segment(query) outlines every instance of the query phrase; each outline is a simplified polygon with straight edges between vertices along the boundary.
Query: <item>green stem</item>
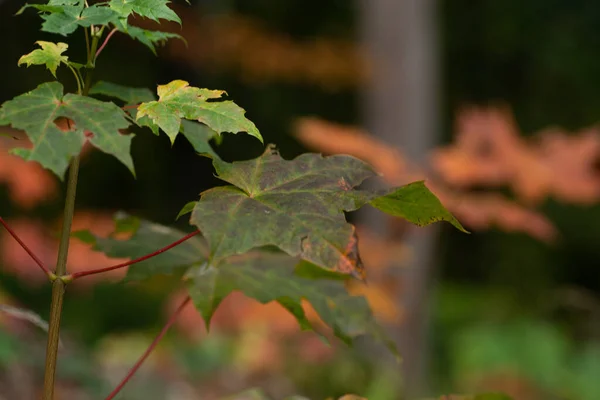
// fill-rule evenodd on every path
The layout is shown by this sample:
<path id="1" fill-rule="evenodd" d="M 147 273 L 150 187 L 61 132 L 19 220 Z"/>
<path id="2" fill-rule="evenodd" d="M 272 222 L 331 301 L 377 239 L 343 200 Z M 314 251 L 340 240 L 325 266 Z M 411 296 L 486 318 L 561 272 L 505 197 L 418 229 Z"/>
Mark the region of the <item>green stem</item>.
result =
<path id="1" fill-rule="evenodd" d="M 43 395 L 43 400 L 53 400 L 59 338 L 60 324 L 65 287 L 65 283 L 60 279 L 55 279 L 52 284 L 52 295 L 46 356 Z M 63 223 L 60 241 L 55 275 L 59 277 L 65 275 L 72 221 L 74 213 L 74 209 L 79 165 L 79 155 L 72 159 L 69 171 Z"/>
<path id="2" fill-rule="evenodd" d="M 75 77 L 77 83 L 78 93 L 79 94 L 81 95 L 83 91 L 82 82 L 78 74 L 74 68 L 71 65 L 67 64 L 67 65 L 72 72 Z"/>

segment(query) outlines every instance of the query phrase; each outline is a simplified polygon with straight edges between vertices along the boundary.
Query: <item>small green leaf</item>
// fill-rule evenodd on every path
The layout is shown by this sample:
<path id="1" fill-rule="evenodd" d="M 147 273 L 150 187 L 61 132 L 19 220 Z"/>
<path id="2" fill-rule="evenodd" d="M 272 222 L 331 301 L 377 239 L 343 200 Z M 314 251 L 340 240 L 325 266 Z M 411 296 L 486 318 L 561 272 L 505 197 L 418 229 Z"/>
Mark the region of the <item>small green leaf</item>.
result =
<path id="1" fill-rule="evenodd" d="M 133 164 L 129 151 L 132 137 L 120 134 L 119 130 L 127 128 L 129 124 L 123 111 L 113 103 L 100 101 L 95 99 L 74 94 L 63 95 L 63 87 L 59 82 L 43 83 L 33 90 L 4 103 L 0 109 L 0 119 L 8 122 L 15 128 L 24 130 L 33 144 L 33 149 L 20 148 L 11 151 L 26 160 L 36 161 L 53 172 L 62 179 L 71 157 L 79 153 L 85 140 L 84 131 L 90 132 L 93 136 L 88 139 L 95 147 L 116 157 L 133 172 Z M 75 126 L 65 133 L 54 123 L 59 116 L 72 120 Z"/>
<path id="2" fill-rule="evenodd" d="M 84 8 L 80 15 L 78 19 L 78 25 L 84 27 L 89 27 L 92 25 L 100 26 L 104 25 L 108 25 L 110 23 L 115 23 L 119 19 L 120 15 L 118 13 L 106 6 L 101 4 L 95 4 L 91 6 Z"/>
<path id="3" fill-rule="evenodd" d="M 262 141 L 262 137 L 252 122 L 246 119 L 243 110 L 230 101 L 218 102 L 209 102 L 208 100 L 217 99 L 224 95 L 225 91 L 202 89 L 189 86 L 188 82 L 176 79 L 168 84 L 159 86 L 157 91 L 160 100 L 143 103 L 138 109 L 137 119 L 146 115 L 167 134 L 173 143 L 177 135 L 180 131 L 181 119 L 195 120 L 205 124 L 218 133 L 229 132 L 233 133 L 246 132 Z"/>
<path id="4" fill-rule="evenodd" d="M 31 65 L 46 65 L 47 69 L 51 72 L 54 77 L 56 77 L 56 70 L 60 63 L 68 64 L 68 57 L 61 54 L 67 50 L 68 46 L 67 44 L 62 42 L 56 43 L 41 41 L 35 42 L 42 48 L 34 50 L 28 54 L 21 57 L 18 62 L 18 65 L 25 64 L 29 67 Z"/>
<path id="5" fill-rule="evenodd" d="M 178 22 L 181 25 L 181 20 L 177 14 L 167 6 L 171 2 L 166 0 L 111 0 L 109 4 L 110 8 L 119 13 L 121 17 L 126 19 L 130 14 L 134 13 L 157 22 L 161 19 Z"/>
<path id="6" fill-rule="evenodd" d="M 181 209 L 176 218 L 177 221 L 181 216 L 188 214 L 192 212 L 197 202 L 196 201 L 192 201 L 190 202 L 189 202 Z"/>
<path id="7" fill-rule="evenodd" d="M 184 232 L 155 223 L 144 221 L 119 213 L 115 218 L 117 225 L 114 233 L 131 233 L 132 237 L 124 241 L 113 237 L 103 238 L 95 235 L 88 231 L 76 231 L 73 236 L 78 237 L 86 243 L 93 245 L 93 249 L 100 251 L 110 257 L 135 259 L 151 253 L 180 239 L 186 235 Z M 193 265 L 205 263 L 208 250 L 204 239 L 198 235 L 159 255 L 129 266 L 126 281 L 140 281 L 149 279 L 157 275 L 173 275 L 180 276 Z"/>
<path id="8" fill-rule="evenodd" d="M 463 232 L 468 233 L 453 215 L 443 206 L 439 200 L 425 185 L 423 181 L 419 181 L 400 187 L 385 195 L 370 200 L 369 204 L 378 209 L 390 215 L 403 218 L 410 222 L 419 226 L 425 226 L 438 221 L 447 221 Z"/>
<path id="9" fill-rule="evenodd" d="M 156 47 L 164 44 L 170 39 L 178 39 L 182 41 L 187 44 L 184 38 L 180 35 L 174 33 L 142 29 L 138 27 L 133 26 L 129 26 L 124 33 L 128 34 L 131 38 L 137 40 L 146 46 L 156 55 Z"/>

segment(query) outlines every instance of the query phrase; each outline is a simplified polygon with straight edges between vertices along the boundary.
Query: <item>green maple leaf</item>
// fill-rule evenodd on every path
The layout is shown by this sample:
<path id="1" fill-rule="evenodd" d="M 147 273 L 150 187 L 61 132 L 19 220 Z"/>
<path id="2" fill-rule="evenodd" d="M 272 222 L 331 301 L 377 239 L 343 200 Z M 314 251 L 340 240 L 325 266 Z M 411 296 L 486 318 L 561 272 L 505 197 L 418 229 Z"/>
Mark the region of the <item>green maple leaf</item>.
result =
<path id="1" fill-rule="evenodd" d="M 140 103 L 154 100 L 155 96 L 149 89 L 143 88 L 135 88 L 104 81 L 99 81 L 90 89 L 90 94 L 109 96 L 123 101 L 130 106 L 136 105 Z M 183 120 L 180 127 L 180 131 L 184 136 L 192 145 L 197 153 L 210 156 L 212 158 L 220 159 L 210 144 L 211 140 L 218 134 L 205 125 L 191 121 Z M 138 125 L 148 127 L 156 134 L 158 134 L 158 126 L 153 123 L 147 115 L 137 119 Z M 134 118 L 137 116 L 137 109 L 133 108 L 131 111 Z"/>
<path id="2" fill-rule="evenodd" d="M 142 29 L 134 26 L 128 26 L 124 32 L 134 39 L 137 40 L 146 46 L 156 55 L 156 47 L 164 44 L 170 39 L 178 39 L 182 41 L 187 44 L 184 38 L 180 35 L 174 33 L 159 31 Z"/>
<path id="3" fill-rule="evenodd" d="M 56 77 L 56 68 L 62 63 L 68 64 L 68 57 L 61 54 L 67 50 L 68 46 L 67 44 L 62 42 L 56 43 L 41 41 L 35 42 L 42 48 L 34 50 L 28 54 L 22 56 L 18 61 L 18 65 L 25 64 L 29 67 L 31 65 L 46 65 L 47 69 Z"/>
<path id="4" fill-rule="evenodd" d="M 340 274 L 327 274 L 314 265 L 279 252 L 258 251 L 221 260 L 218 264 L 207 265 L 208 248 L 204 239 L 199 235 L 157 256 L 130 266 L 126 280 L 145 280 L 158 274 L 183 275 L 194 303 L 203 316 L 207 327 L 215 311 L 223 299 L 235 290 L 264 303 L 277 301 L 293 314 L 303 329 L 312 329 L 301 306 L 302 299 L 308 300 L 324 322 L 332 328 L 336 336 L 349 344 L 355 336 L 367 334 L 381 340 L 395 352 L 394 346 L 389 342 L 376 322 L 364 297 L 350 295 L 345 288 L 347 277 Z M 75 236 L 90 244 L 110 257 L 135 258 L 151 253 L 183 237 L 185 233 L 157 224 L 120 214 L 115 217 L 117 222 L 115 233 L 107 238 L 100 238 L 87 231 L 75 232 Z M 133 235 L 127 240 L 118 240 L 115 235 L 124 231 Z"/>
<path id="5" fill-rule="evenodd" d="M 191 216 L 191 222 L 204 232 L 210 244 L 213 260 L 244 253 L 253 248 L 270 245 L 276 246 L 293 256 L 297 256 L 328 269 L 361 274 L 360 264 L 355 255 L 354 227 L 346 222 L 344 211 L 354 210 L 364 203 L 362 192 L 354 190 L 356 186 L 375 174 L 371 167 L 354 157 L 339 155 L 324 158 L 315 154 L 304 154 L 291 161 L 284 160 L 270 147 L 262 156 L 257 159 L 229 164 L 218 160 L 214 162 L 218 177 L 234 185 L 214 188 L 203 193 Z"/>
<path id="6" fill-rule="evenodd" d="M 110 8 L 119 13 L 122 18 L 125 19 L 133 13 L 138 15 L 158 22 L 161 19 L 177 22 L 181 24 L 181 20 L 177 14 L 167 6 L 171 2 L 166 0 L 111 0 L 109 4 Z"/>
<path id="7" fill-rule="evenodd" d="M 120 135 L 119 130 L 127 128 L 129 124 L 123 111 L 113 103 L 100 101 L 95 99 L 74 94 L 63 95 L 63 87 L 59 82 L 43 83 L 33 90 L 4 103 L 0 109 L 0 121 L 6 121 L 15 128 L 24 130 L 33 144 L 33 149 L 14 149 L 14 153 L 27 160 L 36 161 L 53 172 L 62 179 L 71 157 L 79 153 L 86 139 L 84 132 L 90 132 L 93 136 L 88 139 L 95 147 L 114 156 L 134 172 L 133 164 L 130 153 L 131 136 Z M 64 133 L 56 126 L 55 120 L 60 117 L 69 118 L 76 127 Z"/>
<path id="8" fill-rule="evenodd" d="M 233 185 L 214 188 L 203 192 L 192 213 L 191 222 L 205 233 L 211 248 L 211 257 L 216 260 L 236 254 L 242 254 L 254 248 L 268 245 L 275 246 L 291 255 L 300 257 L 324 268 L 363 276 L 353 225 L 346 223 L 344 212 L 356 210 L 367 203 L 391 215 L 401 217 L 413 223 L 423 226 L 438 221 L 448 221 L 462 231 L 465 230 L 421 181 L 382 192 L 371 192 L 354 189 L 363 181 L 375 175 L 371 167 L 356 158 L 338 155 L 324 158 L 315 154 L 304 154 L 291 161 L 282 159 L 271 147 L 260 157 L 249 161 L 227 163 L 215 158 L 213 163 L 219 178 Z"/>
<path id="9" fill-rule="evenodd" d="M 50 1 L 47 5 L 31 4 L 25 4 L 17 13 L 18 16 L 28 8 L 35 8 L 40 12 L 43 20 L 42 31 L 59 34 L 66 36 L 72 33 L 79 27 L 88 27 L 92 25 L 107 25 L 110 23 L 117 23 L 121 15 L 104 4 L 95 4 L 89 7 L 84 7 L 84 1 L 73 1 L 66 0 L 62 1 Z"/>
<path id="10" fill-rule="evenodd" d="M 220 98 L 225 93 L 224 91 L 203 89 L 189 86 L 188 82 L 181 80 L 176 80 L 164 85 L 159 85 L 157 91 L 160 100 L 142 103 L 138 109 L 137 119 L 146 115 L 167 134 L 173 143 L 180 130 L 181 119 L 196 120 L 205 124 L 218 133 L 229 132 L 233 133 L 246 132 L 262 141 L 262 137 L 255 125 L 244 116 L 244 110 L 231 101 L 208 101 Z"/>

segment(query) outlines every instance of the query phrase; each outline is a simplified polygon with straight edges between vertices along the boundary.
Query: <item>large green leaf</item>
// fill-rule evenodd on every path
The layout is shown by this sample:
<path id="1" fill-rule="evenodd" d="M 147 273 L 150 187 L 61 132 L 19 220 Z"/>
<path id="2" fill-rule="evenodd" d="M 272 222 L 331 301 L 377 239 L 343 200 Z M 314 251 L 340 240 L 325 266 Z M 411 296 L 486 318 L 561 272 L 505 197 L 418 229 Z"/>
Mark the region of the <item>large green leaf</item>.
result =
<path id="1" fill-rule="evenodd" d="M 353 226 L 347 223 L 343 211 L 355 210 L 365 202 L 364 193 L 353 189 L 374 174 L 372 167 L 353 157 L 341 155 L 326 157 L 314 154 L 304 154 L 291 161 L 283 160 L 271 147 L 260 158 L 229 164 L 219 160 L 214 161 L 218 177 L 234 185 L 214 188 L 203 193 L 192 214 L 191 222 L 203 232 L 209 241 L 213 260 L 218 260 L 236 254 L 241 254 L 254 248 L 269 245 L 276 246 L 293 256 L 299 256 L 324 268 L 362 275 L 361 266 L 356 254 L 356 240 Z"/>
<path id="2" fill-rule="evenodd" d="M 406 219 L 408 221 L 419 226 L 425 226 L 438 221 L 446 221 L 450 223 L 458 229 L 466 233 L 467 232 L 453 215 L 446 209 L 435 195 L 430 192 L 423 181 L 419 181 L 398 188 L 385 195 L 374 198 L 369 203 L 374 207 L 388 214 Z"/>
<path id="3" fill-rule="evenodd" d="M 29 67 L 31 65 L 46 65 L 47 69 L 56 77 L 56 68 L 62 63 L 68 64 L 68 57 L 61 54 L 67 50 L 68 46 L 67 44 L 62 42 L 56 43 L 41 41 L 36 42 L 42 49 L 37 49 L 21 57 L 18 62 L 18 65 L 25 64 Z"/>
<path id="4" fill-rule="evenodd" d="M 106 238 L 94 235 L 88 231 L 73 232 L 74 236 L 87 243 L 93 245 L 94 249 L 102 252 L 110 257 L 135 259 L 151 253 L 172 243 L 184 237 L 186 233 L 154 223 L 140 220 L 125 214 L 120 213 L 115 216 L 116 228 L 114 234 Z M 135 264 L 128 267 L 127 280 L 145 280 L 158 275 L 170 275 L 181 276 L 187 269 L 196 264 L 202 264 L 206 262 L 208 253 L 208 248 L 204 239 L 198 235 L 161 254 Z M 115 234 L 130 233 L 131 237 L 126 240 L 118 239 Z"/>
<path id="5" fill-rule="evenodd" d="M 244 116 L 244 110 L 231 101 L 208 101 L 218 99 L 225 93 L 224 91 L 203 89 L 189 86 L 188 81 L 176 80 L 164 85 L 158 86 L 158 91 L 159 100 L 143 103 L 139 106 L 137 118 L 147 116 L 163 130 L 173 142 L 180 131 L 181 119 L 196 120 L 205 124 L 218 133 L 229 132 L 233 133 L 246 132 L 262 141 L 262 137 L 255 125 Z"/>
<path id="6" fill-rule="evenodd" d="M 27 160 L 36 161 L 53 172 L 62 179 L 71 157 L 79 153 L 85 140 L 84 131 L 90 132 L 92 136 L 88 140 L 97 148 L 116 157 L 133 172 L 134 168 L 130 153 L 131 136 L 122 135 L 118 130 L 127 128 L 129 124 L 123 111 L 113 103 L 100 101 L 95 99 L 74 94 L 63 95 L 63 87 L 59 82 L 43 83 L 33 90 L 4 103 L 0 109 L 0 121 L 6 121 L 15 128 L 24 130 L 33 144 L 33 149 L 16 148 L 13 152 Z M 63 132 L 56 126 L 55 120 L 61 116 L 69 119 L 76 125 L 71 131 Z"/>

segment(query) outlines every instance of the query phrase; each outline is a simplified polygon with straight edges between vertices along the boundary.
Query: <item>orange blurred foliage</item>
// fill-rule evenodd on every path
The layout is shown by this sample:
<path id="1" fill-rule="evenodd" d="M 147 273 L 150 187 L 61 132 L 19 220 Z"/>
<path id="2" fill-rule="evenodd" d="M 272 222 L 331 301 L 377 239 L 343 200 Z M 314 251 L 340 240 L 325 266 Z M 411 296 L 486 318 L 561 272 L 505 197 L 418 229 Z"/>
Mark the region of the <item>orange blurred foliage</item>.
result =
<path id="1" fill-rule="evenodd" d="M 174 23 L 161 23 L 160 29 L 179 34 L 186 38 L 188 45 L 174 39 L 167 43 L 165 55 L 188 65 L 206 68 L 219 72 L 225 71 L 236 73 L 248 84 L 255 85 L 273 81 L 281 81 L 290 83 L 316 85 L 325 90 L 332 91 L 359 86 L 366 80 L 368 73 L 368 63 L 354 42 L 340 39 L 316 38 L 310 40 L 298 41 L 282 33 L 267 29 L 257 20 L 238 15 L 204 16 L 177 5 L 173 5 L 173 9 L 180 12 L 184 27 Z M 135 20 L 136 25 L 149 29 L 158 29 L 157 25 L 149 20 Z"/>

